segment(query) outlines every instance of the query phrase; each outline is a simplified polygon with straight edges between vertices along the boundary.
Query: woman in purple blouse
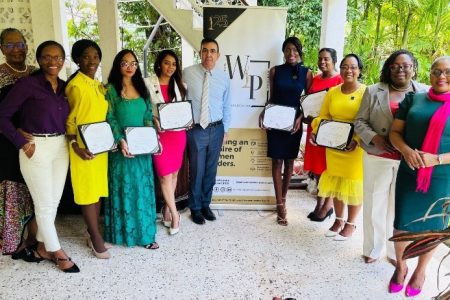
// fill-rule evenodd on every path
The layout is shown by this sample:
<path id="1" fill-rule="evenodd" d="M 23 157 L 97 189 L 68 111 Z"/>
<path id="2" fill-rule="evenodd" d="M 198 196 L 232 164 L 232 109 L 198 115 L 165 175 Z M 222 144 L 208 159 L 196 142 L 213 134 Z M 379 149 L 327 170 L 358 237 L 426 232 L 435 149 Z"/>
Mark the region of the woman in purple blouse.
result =
<path id="1" fill-rule="evenodd" d="M 0 129 L 7 138 L 19 149 L 19 159 L 21 172 L 32 196 L 38 228 L 37 236 L 38 244 L 35 254 L 37 258 L 53 260 L 58 268 L 65 272 L 72 273 L 79 272 L 78 268 L 61 248 L 54 223 L 58 207 L 63 190 L 69 163 L 68 147 L 65 137 L 65 125 L 69 110 L 68 102 L 64 95 L 65 82 L 59 79 L 58 75 L 64 64 L 65 58 L 65 52 L 62 46 L 54 41 L 46 41 L 39 45 L 36 52 L 36 56 L 40 69 L 29 77 L 19 79 L 0 106 Z M 12 117 L 18 113 L 18 128 L 13 124 Z"/>

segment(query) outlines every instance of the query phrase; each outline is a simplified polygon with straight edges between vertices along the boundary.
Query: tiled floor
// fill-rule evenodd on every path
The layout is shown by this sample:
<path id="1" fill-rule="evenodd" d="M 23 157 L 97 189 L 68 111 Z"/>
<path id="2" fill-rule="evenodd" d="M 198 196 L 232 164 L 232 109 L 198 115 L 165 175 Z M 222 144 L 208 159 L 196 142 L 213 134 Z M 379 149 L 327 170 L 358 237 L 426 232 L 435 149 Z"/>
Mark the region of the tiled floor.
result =
<path id="1" fill-rule="evenodd" d="M 347 242 L 335 242 L 322 236 L 330 225 L 331 220 L 320 223 L 309 222 L 306 216 L 314 204 L 314 200 L 305 191 L 293 190 L 288 194 L 288 227 L 277 226 L 275 222 L 275 213 L 251 211 L 220 211 L 217 221 L 200 226 L 190 222 L 188 210 L 182 214 L 182 232 L 175 236 L 169 236 L 166 229 L 159 225 L 158 241 L 161 248 L 155 251 L 141 248 L 128 248 L 117 246 L 110 250 L 113 257 L 109 260 L 99 260 L 93 257 L 82 236 L 84 225 L 80 216 L 63 216 L 58 219 L 60 238 L 64 247 L 81 269 L 80 274 L 64 274 L 48 262 L 33 264 L 12 260 L 6 256 L 0 257 L 0 299 L 266 299 L 271 300 L 273 296 L 291 297 L 298 299 L 402 299 L 404 295 L 391 295 L 385 290 L 394 268 L 384 259 L 370 265 L 364 264 L 361 259 L 362 239 L 361 217 L 355 236 Z M 415 299 L 429 299 L 438 293 L 436 280 L 438 263 L 449 249 L 441 245 L 428 269 L 427 281 L 422 295 Z M 442 275 L 450 272 L 450 258 L 441 269 L 441 287 L 448 284 L 450 280 Z M 408 262 L 412 270 L 415 261 Z"/>

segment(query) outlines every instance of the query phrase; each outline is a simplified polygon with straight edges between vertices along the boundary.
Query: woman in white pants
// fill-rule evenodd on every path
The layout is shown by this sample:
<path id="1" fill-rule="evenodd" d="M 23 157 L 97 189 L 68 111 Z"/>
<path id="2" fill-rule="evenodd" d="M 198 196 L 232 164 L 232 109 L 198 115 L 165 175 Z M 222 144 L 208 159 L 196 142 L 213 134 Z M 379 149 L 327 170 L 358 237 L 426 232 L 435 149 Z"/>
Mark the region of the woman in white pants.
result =
<path id="1" fill-rule="evenodd" d="M 64 94 L 65 82 L 59 79 L 58 75 L 64 64 L 65 54 L 63 47 L 55 41 L 46 41 L 39 45 L 36 51 L 36 58 L 41 69 L 28 77 L 19 79 L 0 106 L 0 129 L 7 138 L 20 150 L 19 157 L 21 172 L 32 196 L 38 228 L 37 236 L 38 244 L 35 254 L 38 258 L 53 260 L 58 268 L 65 272 L 72 273 L 79 272 L 79 268 L 71 260 L 62 249 L 59 242 L 55 226 L 55 221 L 57 210 L 63 190 L 69 162 L 67 142 L 65 138 L 65 125 L 69 110 L 69 106 Z M 13 122 L 13 116 L 19 115 L 19 122 Z"/>
<path id="2" fill-rule="evenodd" d="M 405 50 L 398 50 L 391 54 L 383 65 L 380 77 L 380 83 L 369 86 L 366 90 L 355 123 L 355 132 L 360 136 L 362 141 L 361 145 L 366 152 L 363 157 L 364 175 L 363 228 L 364 226 L 363 255 L 365 263 L 373 263 L 379 258 L 385 245 L 388 261 L 395 265 L 395 254 L 393 242 L 386 241 L 393 235 L 393 229 L 395 194 L 395 183 L 400 160 L 400 153 L 394 149 L 388 138 L 388 134 L 393 121 L 393 117 L 400 103 L 404 98 L 406 93 L 426 90 L 427 86 L 414 81 L 417 70 L 417 61 L 411 53 Z"/>

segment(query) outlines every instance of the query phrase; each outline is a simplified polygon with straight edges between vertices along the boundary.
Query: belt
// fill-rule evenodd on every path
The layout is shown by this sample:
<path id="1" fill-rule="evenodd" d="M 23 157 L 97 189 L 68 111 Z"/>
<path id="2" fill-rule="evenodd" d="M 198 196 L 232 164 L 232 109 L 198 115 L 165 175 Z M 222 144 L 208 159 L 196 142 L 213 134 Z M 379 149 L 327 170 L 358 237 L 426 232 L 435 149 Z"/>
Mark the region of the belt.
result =
<path id="1" fill-rule="evenodd" d="M 223 121 L 221 120 L 217 121 L 215 121 L 208 124 L 208 126 L 204 129 L 214 127 L 220 125 L 224 124 L 223 123 Z M 197 123 L 198 124 L 194 124 L 196 125 L 194 126 L 201 127 L 201 125 Z"/>
<path id="2" fill-rule="evenodd" d="M 44 134 L 40 134 L 32 133 L 32 136 L 39 137 L 55 137 L 63 135 L 65 135 L 65 133 L 54 133 Z"/>

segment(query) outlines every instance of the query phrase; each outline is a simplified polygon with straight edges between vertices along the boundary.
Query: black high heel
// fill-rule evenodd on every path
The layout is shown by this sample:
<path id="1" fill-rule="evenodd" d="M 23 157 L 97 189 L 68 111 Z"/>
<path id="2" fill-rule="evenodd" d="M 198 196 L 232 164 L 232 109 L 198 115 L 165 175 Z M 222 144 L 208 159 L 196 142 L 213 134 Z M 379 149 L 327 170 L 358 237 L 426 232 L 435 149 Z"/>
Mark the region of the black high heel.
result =
<path id="1" fill-rule="evenodd" d="M 61 258 L 55 257 L 54 256 L 53 261 L 57 267 L 57 268 L 66 273 L 77 273 L 81 271 L 75 263 L 70 267 L 66 268 L 62 268 L 59 264 L 60 261 L 71 261 L 73 260 L 69 257 L 65 258 Z"/>
<path id="2" fill-rule="evenodd" d="M 320 218 L 316 215 L 315 214 L 310 217 L 310 220 L 314 222 L 323 222 L 326 218 L 330 218 L 334 211 L 333 208 L 330 208 L 327 212 L 325 216 L 322 218 Z"/>
<path id="3" fill-rule="evenodd" d="M 315 214 L 313 210 L 312 212 L 310 212 L 307 216 L 307 218 L 311 219 L 311 217 L 315 216 Z"/>

